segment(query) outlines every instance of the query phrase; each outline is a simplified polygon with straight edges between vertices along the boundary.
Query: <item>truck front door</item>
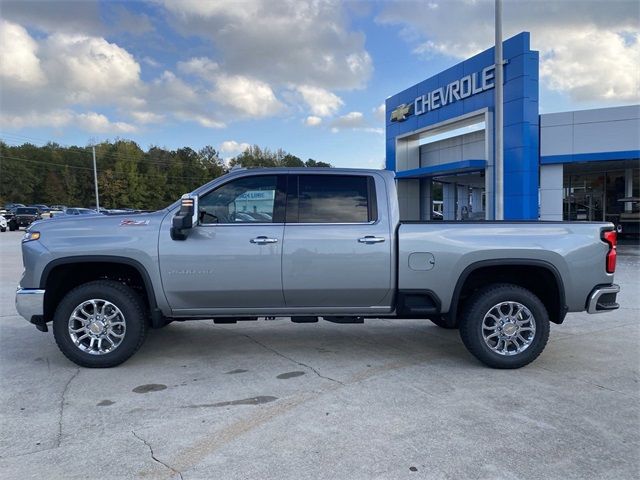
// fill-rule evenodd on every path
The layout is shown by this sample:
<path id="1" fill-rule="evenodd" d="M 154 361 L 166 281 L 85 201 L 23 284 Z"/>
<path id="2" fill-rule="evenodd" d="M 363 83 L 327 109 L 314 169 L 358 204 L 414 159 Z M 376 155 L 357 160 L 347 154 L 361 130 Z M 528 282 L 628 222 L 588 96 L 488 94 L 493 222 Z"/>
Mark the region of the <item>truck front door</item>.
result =
<path id="1" fill-rule="evenodd" d="M 285 175 L 254 175 L 234 179 L 199 197 L 199 223 L 192 228 L 185 241 L 173 241 L 168 234 L 172 216 L 167 216 L 163 223 L 159 248 L 159 259 L 163 285 L 168 302 L 175 313 L 190 314 L 223 313 L 230 309 L 265 308 L 278 308 L 284 305 L 281 275 L 281 261 L 284 227 Z"/>

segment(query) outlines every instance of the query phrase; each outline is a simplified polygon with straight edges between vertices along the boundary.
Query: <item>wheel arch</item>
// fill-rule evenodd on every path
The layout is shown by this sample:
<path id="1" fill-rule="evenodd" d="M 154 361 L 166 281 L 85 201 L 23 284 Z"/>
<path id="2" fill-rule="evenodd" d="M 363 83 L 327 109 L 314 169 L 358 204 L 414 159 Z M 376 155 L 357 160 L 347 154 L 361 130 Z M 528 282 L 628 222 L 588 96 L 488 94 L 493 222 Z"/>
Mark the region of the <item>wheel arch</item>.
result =
<path id="1" fill-rule="evenodd" d="M 451 326 L 458 323 L 457 317 L 466 299 L 477 289 L 490 283 L 511 283 L 530 290 L 539 297 L 548 310 L 550 321 L 559 324 L 563 322 L 567 312 L 564 282 L 558 269 L 551 263 L 545 260 L 522 258 L 502 259 L 486 260 L 475 262 L 466 267 L 458 278 L 453 294 L 449 311 L 445 316 Z"/>
<path id="2" fill-rule="evenodd" d="M 44 307 L 44 318 L 46 322 L 52 319 L 55 309 L 61 298 L 73 288 L 83 283 L 102 278 L 117 279 L 138 290 L 150 312 L 159 311 L 151 278 L 146 268 L 138 261 L 127 257 L 104 255 L 91 255 L 60 258 L 48 263 L 43 270 L 40 280 L 40 288 L 45 290 Z M 79 274 L 77 278 L 70 278 L 74 273 Z"/>

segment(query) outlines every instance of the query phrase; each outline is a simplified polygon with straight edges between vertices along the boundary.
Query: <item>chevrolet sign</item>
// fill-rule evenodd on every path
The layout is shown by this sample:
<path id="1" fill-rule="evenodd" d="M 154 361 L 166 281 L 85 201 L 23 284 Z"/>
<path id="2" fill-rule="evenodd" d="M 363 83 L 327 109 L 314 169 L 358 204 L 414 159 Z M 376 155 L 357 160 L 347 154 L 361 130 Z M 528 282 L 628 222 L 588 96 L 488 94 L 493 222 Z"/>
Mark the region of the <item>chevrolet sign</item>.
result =
<path id="1" fill-rule="evenodd" d="M 443 87 L 438 88 L 416 98 L 412 104 L 402 104 L 392 111 L 390 121 L 395 122 L 405 121 L 410 114 L 420 115 L 474 95 L 495 87 L 495 65 L 486 66 L 481 72 L 476 72 L 454 81 Z"/>

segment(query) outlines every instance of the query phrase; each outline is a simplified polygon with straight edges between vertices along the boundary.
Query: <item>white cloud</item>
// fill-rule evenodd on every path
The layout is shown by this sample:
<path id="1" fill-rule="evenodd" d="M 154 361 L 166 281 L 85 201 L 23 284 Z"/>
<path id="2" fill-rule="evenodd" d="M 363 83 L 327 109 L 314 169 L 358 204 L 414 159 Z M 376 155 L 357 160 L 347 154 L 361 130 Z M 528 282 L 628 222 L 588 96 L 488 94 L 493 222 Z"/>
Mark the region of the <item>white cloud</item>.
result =
<path id="1" fill-rule="evenodd" d="M 42 45 L 42 63 L 49 82 L 62 88 L 70 101 L 81 103 L 100 102 L 106 99 L 117 102 L 121 98 L 127 105 L 132 96 L 140 86 L 140 67 L 131 54 L 121 47 L 102 38 L 79 35 L 55 34 L 46 39 Z"/>
<path id="2" fill-rule="evenodd" d="M 165 120 L 166 116 L 161 114 L 156 113 L 147 111 L 133 111 L 129 113 L 133 119 L 138 123 L 142 124 L 159 123 Z"/>
<path id="3" fill-rule="evenodd" d="M 223 128 L 227 125 L 225 123 L 219 120 L 214 117 L 206 115 L 189 113 L 185 112 L 180 112 L 175 115 L 180 119 L 186 121 L 193 121 L 199 124 L 204 127 L 217 129 L 219 128 Z"/>
<path id="4" fill-rule="evenodd" d="M 79 113 L 66 109 L 57 109 L 52 111 L 44 113 L 38 113 L 30 112 L 18 115 L 6 115 L 4 114 L 0 116 L 0 126 L 7 128 L 50 127 L 56 128 L 76 127 L 92 133 L 110 133 L 114 134 L 135 132 L 137 129 L 134 125 L 124 122 L 109 120 L 105 115 L 94 112 Z"/>
<path id="5" fill-rule="evenodd" d="M 229 157 L 243 152 L 251 146 L 247 143 L 240 143 L 234 140 L 223 141 L 219 150 L 225 157 Z"/>
<path id="6" fill-rule="evenodd" d="M 339 2 L 307 0 L 255 0 L 206 2 L 197 0 L 164 0 L 164 4 L 175 26 L 186 35 L 197 35 L 211 40 L 223 57 L 222 63 L 229 75 L 243 75 L 258 78 L 270 84 L 278 86 L 290 83 L 317 86 L 327 89 L 350 89 L 363 87 L 370 76 L 373 68 L 371 58 L 364 46 L 365 38 L 363 33 L 350 31 L 343 5 Z"/>
<path id="7" fill-rule="evenodd" d="M 206 101 L 210 94 L 209 90 L 205 87 L 197 84 L 189 84 L 169 71 L 165 71 L 149 85 L 146 98 L 149 107 L 156 113 L 162 115 L 170 115 L 180 121 L 191 121 L 207 128 L 221 128 L 225 126 L 225 122 L 211 113 L 216 110 L 211 102 Z"/>
<path id="8" fill-rule="evenodd" d="M 25 87 L 32 87 L 42 85 L 46 80 L 37 55 L 38 45 L 25 29 L 19 25 L 0 20 L 0 77 L 3 82 L 9 82 L 19 84 L 24 84 Z"/>
<path id="9" fill-rule="evenodd" d="M 382 128 L 372 127 L 361 112 L 356 111 L 352 111 L 333 120 L 331 124 L 331 132 L 336 133 L 341 130 L 345 129 L 369 133 L 382 134 L 383 130 Z"/>
<path id="10" fill-rule="evenodd" d="M 593 27 L 580 31 L 556 32 L 556 40 L 561 41 L 550 53 L 543 55 L 540 71 L 541 78 L 551 90 L 570 92 L 574 99 L 580 101 L 600 100 L 625 101 L 637 101 L 640 97 L 640 33 L 629 33 L 631 41 L 627 42 L 623 36 L 614 32 L 599 30 Z M 546 40 L 550 40 L 552 33 L 550 32 Z M 593 57 L 594 52 L 598 52 L 597 57 Z"/>
<path id="11" fill-rule="evenodd" d="M 177 65 L 178 71 L 184 74 L 197 76 L 209 81 L 219 72 L 219 65 L 210 59 L 205 57 L 199 57 L 197 58 L 191 58 L 190 60 L 183 62 L 179 62 Z"/>
<path id="12" fill-rule="evenodd" d="M 68 110 L 53 110 L 53 111 L 41 113 L 39 112 L 28 112 L 17 114 L 11 114 L 4 112 L 0 115 L 0 127 L 5 128 L 47 127 L 61 128 L 71 124 L 75 117 L 75 112 Z"/>
<path id="13" fill-rule="evenodd" d="M 504 39 L 524 30 L 532 33 L 532 48 L 540 50 L 542 84 L 547 87 L 567 94 L 575 101 L 637 101 L 640 97 L 640 30 L 638 22 L 640 7 L 636 0 L 600 1 L 529 1 L 504 2 Z M 494 41 L 493 18 L 493 1 L 431 2 L 426 9 L 422 3 L 404 1 L 387 4 L 377 19 L 380 23 L 400 26 L 400 33 L 414 48 L 414 53 L 427 58 L 436 55 L 466 58 L 493 45 Z M 461 23 L 460 18 L 468 19 Z"/>
<path id="14" fill-rule="evenodd" d="M 321 117 L 332 116 L 344 103 L 340 97 L 329 91 L 324 89 L 307 85 L 301 85 L 296 88 L 303 100 L 307 105 L 313 115 Z"/>
<path id="15" fill-rule="evenodd" d="M 100 17 L 100 7 L 97 0 L 58 0 L 54 1 L 46 0 L 3 0 L 1 5 L 2 17 L 6 20 L 49 33 L 54 32 L 61 32 L 77 34 L 82 33 L 96 35 L 103 35 L 105 29 Z"/>
<path id="16" fill-rule="evenodd" d="M 380 106 L 373 108 L 374 117 L 377 119 L 375 120 L 384 121 L 386 117 L 386 109 L 385 104 L 384 102 L 379 105 Z"/>
<path id="17" fill-rule="evenodd" d="M 111 122 L 105 115 L 92 112 L 76 115 L 76 122 L 78 125 L 83 126 L 86 131 L 97 133 L 130 133 L 137 130 L 135 126 L 124 122 Z"/>
<path id="18" fill-rule="evenodd" d="M 229 106 L 242 115 L 254 117 L 263 117 L 273 115 L 280 111 L 283 106 L 277 98 L 269 85 L 262 81 L 242 76 L 228 76 L 222 75 L 216 79 L 216 87 L 211 96 L 220 104 Z"/>
<path id="19" fill-rule="evenodd" d="M 340 128 L 352 128 L 363 127 L 365 124 L 363 113 L 355 111 L 353 111 L 339 117 L 332 122 L 333 126 Z"/>
<path id="20" fill-rule="evenodd" d="M 161 66 L 160 63 L 151 57 L 150 56 L 146 56 L 141 59 L 143 63 L 144 63 L 149 66 L 155 68 L 157 68 Z"/>
<path id="21" fill-rule="evenodd" d="M 110 7 L 115 17 L 113 24 L 116 31 L 135 35 L 142 35 L 154 31 L 155 29 L 149 16 L 143 13 L 135 13 L 129 10 L 124 5 L 116 4 Z"/>
<path id="22" fill-rule="evenodd" d="M 321 124 L 323 119 L 317 116 L 309 116 L 305 119 L 304 123 L 308 126 L 317 126 Z"/>

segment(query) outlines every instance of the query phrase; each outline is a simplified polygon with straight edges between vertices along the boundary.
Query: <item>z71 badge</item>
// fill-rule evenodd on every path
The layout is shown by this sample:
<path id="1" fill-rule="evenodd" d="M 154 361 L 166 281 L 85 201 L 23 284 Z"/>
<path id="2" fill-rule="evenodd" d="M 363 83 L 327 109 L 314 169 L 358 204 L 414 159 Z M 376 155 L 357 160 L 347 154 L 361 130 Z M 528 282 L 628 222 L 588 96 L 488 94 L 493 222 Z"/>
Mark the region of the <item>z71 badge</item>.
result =
<path id="1" fill-rule="evenodd" d="M 120 226 L 144 226 L 149 224 L 149 220 L 137 220 L 125 219 L 120 222 Z"/>

